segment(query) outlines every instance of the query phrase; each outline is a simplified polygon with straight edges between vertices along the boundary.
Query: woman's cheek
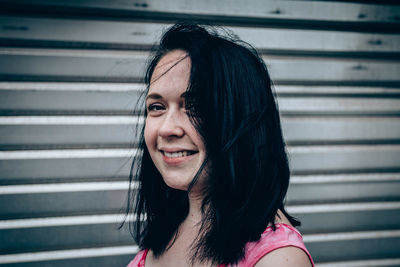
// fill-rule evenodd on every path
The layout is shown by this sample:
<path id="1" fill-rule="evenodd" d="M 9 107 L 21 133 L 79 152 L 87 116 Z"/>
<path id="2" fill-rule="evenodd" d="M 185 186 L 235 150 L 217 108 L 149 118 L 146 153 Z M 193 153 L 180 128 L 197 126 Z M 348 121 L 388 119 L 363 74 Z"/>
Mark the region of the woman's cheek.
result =
<path id="1" fill-rule="evenodd" d="M 151 146 L 152 140 L 154 139 L 153 134 L 154 136 L 154 131 L 152 129 L 152 124 L 151 120 L 147 119 L 146 120 L 144 130 L 144 137 L 146 145 L 149 149 Z"/>

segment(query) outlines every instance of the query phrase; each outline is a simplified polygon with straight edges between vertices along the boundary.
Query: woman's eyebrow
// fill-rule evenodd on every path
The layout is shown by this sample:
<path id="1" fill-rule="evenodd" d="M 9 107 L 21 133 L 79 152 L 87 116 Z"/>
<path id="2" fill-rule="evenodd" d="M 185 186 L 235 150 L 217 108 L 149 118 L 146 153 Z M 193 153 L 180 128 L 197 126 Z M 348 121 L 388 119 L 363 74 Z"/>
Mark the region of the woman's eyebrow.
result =
<path id="1" fill-rule="evenodd" d="M 148 94 L 146 97 L 146 102 L 149 99 L 160 99 L 163 97 L 160 94 L 156 93 L 150 93 L 152 94 Z M 181 98 L 185 98 L 186 96 L 186 92 L 182 93 L 180 96 Z"/>
<path id="2" fill-rule="evenodd" d="M 155 93 L 151 93 L 146 96 L 146 101 L 149 99 L 160 99 L 163 97 L 159 94 Z"/>

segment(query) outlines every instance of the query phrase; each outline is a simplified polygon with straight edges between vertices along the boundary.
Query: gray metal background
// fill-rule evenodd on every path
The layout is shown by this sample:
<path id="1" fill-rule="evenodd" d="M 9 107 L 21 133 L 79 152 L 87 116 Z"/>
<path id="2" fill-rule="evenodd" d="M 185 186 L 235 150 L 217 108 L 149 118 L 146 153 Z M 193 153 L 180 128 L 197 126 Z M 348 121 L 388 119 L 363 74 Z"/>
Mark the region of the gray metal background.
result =
<path id="1" fill-rule="evenodd" d="M 142 89 L 143 70 L 149 50 L 165 28 L 178 19 L 194 18 L 201 22 L 213 22 L 225 26 L 253 45 L 263 54 L 275 83 L 293 175 L 288 196 L 288 210 L 301 219 L 305 243 L 319 266 L 400 266 L 400 6 L 393 1 L 386 1 L 382 4 L 320 1 L 194 1 L 176 0 L 66 1 L 0 1 L 0 264 L 7 266 L 125 266 L 138 250 L 126 229 L 118 230 L 126 199 L 128 173 L 132 154 L 135 150 L 135 126 L 143 121 L 135 115 L 135 103 Z"/>

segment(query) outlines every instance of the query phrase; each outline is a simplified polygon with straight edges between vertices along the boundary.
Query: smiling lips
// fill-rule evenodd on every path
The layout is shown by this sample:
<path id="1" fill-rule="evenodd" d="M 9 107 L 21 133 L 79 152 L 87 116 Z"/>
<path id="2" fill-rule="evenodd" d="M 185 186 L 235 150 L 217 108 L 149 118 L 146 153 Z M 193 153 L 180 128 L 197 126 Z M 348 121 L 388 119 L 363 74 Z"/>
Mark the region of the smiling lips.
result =
<path id="1" fill-rule="evenodd" d="M 162 153 L 164 162 L 168 163 L 166 164 L 177 165 L 185 161 L 191 159 L 194 154 L 199 153 L 196 151 L 184 150 L 173 152 L 169 152 L 161 150 L 159 151 Z"/>

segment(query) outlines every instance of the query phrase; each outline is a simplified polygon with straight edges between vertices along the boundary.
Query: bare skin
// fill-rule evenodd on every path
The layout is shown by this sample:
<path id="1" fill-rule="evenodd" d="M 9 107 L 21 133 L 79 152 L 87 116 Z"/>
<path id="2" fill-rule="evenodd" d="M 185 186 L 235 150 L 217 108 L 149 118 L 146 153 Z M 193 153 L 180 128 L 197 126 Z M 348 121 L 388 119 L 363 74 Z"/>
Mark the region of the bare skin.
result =
<path id="1" fill-rule="evenodd" d="M 274 250 L 266 255 L 255 264 L 255 267 L 294 267 L 292 266 L 299 267 L 310 267 L 312 266 L 308 257 L 303 250 L 295 247 L 285 247 Z"/>
<path id="2" fill-rule="evenodd" d="M 166 251 L 159 258 L 155 258 L 150 250 L 147 255 L 146 260 L 146 267 L 150 266 L 159 267 L 178 266 L 176 267 L 196 266 L 194 267 L 208 266 L 206 267 L 213 266 L 209 263 L 196 263 L 193 266 L 190 262 L 190 248 L 200 229 L 201 213 L 200 211 L 201 199 L 191 194 L 190 197 L 190 206 L 189 215 L 181 225 L 179 229 L 177 237 L 171 248 Z"/>

